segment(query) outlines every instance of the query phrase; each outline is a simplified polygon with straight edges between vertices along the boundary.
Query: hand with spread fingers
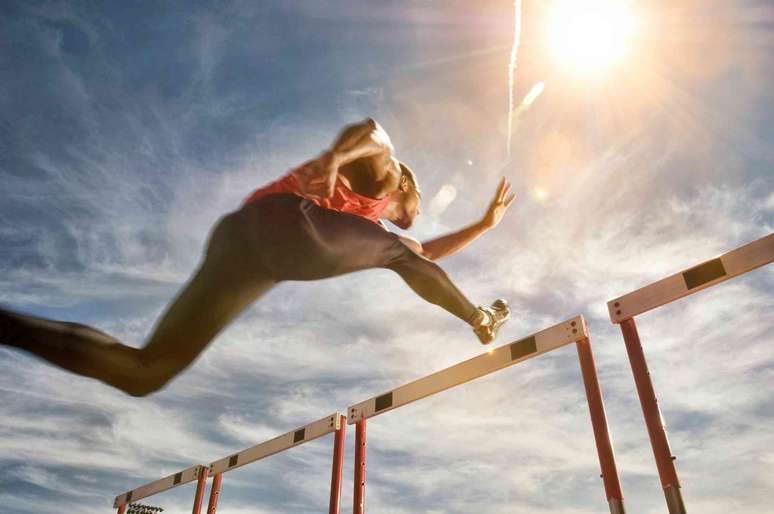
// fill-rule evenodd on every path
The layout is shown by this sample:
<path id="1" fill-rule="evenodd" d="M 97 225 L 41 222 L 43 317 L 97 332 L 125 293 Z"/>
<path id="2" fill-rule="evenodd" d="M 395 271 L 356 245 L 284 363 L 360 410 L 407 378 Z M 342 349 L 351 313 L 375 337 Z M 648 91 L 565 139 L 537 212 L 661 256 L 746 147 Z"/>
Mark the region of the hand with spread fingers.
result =
<path id="1" fill-rule="evenodd" d="M 490 204 L 484 217 L 481 223 L 488 229 L 493 228 L 499 224 L 507 210 L 515 198 L 515 193 L 509 194 L 511 190 L 511 184 L 504 176 L 499 184 L 497 192 L 494 198 Z"/>

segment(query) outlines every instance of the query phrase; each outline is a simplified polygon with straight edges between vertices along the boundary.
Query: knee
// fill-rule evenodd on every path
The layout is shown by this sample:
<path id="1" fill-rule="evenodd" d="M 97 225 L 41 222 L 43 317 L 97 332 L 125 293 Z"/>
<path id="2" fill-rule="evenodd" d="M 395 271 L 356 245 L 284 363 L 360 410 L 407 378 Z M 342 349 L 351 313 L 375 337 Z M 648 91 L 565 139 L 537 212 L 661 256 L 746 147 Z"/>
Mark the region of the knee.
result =
<path id="1" fill-rule="evenodd" d="M 390 245 L 389 250 L 385 252 L 388 258 L 388 267 L 393 266 L 411 266 L 422 261 L 430 262 L 401 240 L 396 238 L 394 242 Z"/>
<path id="2" fill-rule="evenodd" d="M 446 277 L 446 273 L 439 265 L 414 251 L 403 243 L 399 243 L 400 248 L 396 248 L 394 255 L 387 267 L 397 272 L 402 275 L 409 274 L 414 276 L 425 277 L 434 281 L 438 277 Z"/>
<path id="3" fill-rule="evenodd" d="M 143 358 L 142 351 L 138 351 L 137 364 L 131 373 L 125 374 L 120 381 L 114 384 L 119 388 L 131 396 L 136 397 L 144 397 L 160 390 L 167 385 L 176 374 L 174 370 L 169 369 L 157 362 L 148 362 Z"/>
<path id="4" fill-rule="evenodd" d="M 168 378 L 164 380 L 156 380 L 138 379 L 134 379 L 118 387 L 131 396 L 136 397 L 145 397 L 163 388 L 168 383 L 170 379 Z"/>

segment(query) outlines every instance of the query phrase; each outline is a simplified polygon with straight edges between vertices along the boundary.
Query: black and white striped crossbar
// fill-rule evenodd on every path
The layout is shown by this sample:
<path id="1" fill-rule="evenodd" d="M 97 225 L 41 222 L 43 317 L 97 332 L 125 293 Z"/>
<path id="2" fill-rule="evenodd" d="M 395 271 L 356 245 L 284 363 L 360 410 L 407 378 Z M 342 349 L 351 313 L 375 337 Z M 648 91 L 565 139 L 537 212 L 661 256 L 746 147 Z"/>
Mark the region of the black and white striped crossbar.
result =
<path id="1" fill-rule="evenodd" d="M 774 232 L 762 238 L 698 265 L 670 276 L 608 302 L 610 318 L 613 323 L 619 323 L 643 313 L 755 269 L 774 262 Z"/>
<path id="2" fill-rule="evenodd" d="M 210 466 L 209 474 L 212 476 L 230 471 L 240 467 L 318 438 L 338 430 L 343 422 L 343 414 L 336 412 L 331 415 L 244 450 L 240 452 L 213 462 Z"/>
<path id="3" fill-rule="evenodd" d="M 197 465 L 187 469 L 145 485 L 117 496 L 114 501 L 114 508 L 118 508 L 122 506 L 185 484 L 198 480 L 201 475 L 202 471 L 208 468 L 202 465 Z"/>
<path id="4" fill-rule="evenodd" d="M 365 419 L 379 415 L 394 409 L 494 372 L 568 344 L 588 338 L 588 330 L 584 318 L 580 315 L 566 321 L 509 344 L 497 348 L 473 358 L 419 379 L 388 392 L 351 406 L 348 410 L 348 423 L 353 424 Z"/>

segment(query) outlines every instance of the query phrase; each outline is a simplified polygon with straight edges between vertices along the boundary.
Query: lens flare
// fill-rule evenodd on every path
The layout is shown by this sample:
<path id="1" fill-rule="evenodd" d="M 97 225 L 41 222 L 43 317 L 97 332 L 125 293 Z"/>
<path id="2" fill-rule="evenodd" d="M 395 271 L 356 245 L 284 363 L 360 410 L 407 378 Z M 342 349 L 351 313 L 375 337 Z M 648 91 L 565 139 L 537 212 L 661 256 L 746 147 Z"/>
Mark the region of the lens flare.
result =
<path id="1" fill-rule="evenodd" d="M 441 187 L 437 194 L 431 199 L 428 211 L 431 215 L 436 217 L 441 215 L 457 197 L 457 190 L 452 184 L 446 184 Z"/>
<path id="2" fill-rule="evenodd" d="M 548 192 L 544 189 L 543 188 L 538 186 L 533 189 L 533 195 L 536 200 L 541 203 L 545 201 L 548 197 Z"/>
<path id="3" fill-rule="evenodd" d="M 545 88 L 545 84 L 542 81 L 535 84 L 524 98 L 522 104 L 525 107 L 529 107 L 543 92 Z"/>
<path id="4" fill-rule="evenodd" d="M 545 88 L 545 85 L 542 81 L 535 84 L 530 90 L 516 109 L 510 113 L 511 125 L 513 127 L 515 123 L 529 108 L 538 98 L 543 92 Z"/>

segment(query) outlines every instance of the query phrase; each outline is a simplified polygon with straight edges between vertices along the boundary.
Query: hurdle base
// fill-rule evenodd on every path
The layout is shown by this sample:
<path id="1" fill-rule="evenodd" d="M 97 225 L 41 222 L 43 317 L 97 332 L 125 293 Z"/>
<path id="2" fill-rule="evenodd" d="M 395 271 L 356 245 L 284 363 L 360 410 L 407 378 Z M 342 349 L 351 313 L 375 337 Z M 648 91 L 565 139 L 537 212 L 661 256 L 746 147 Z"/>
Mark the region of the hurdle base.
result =
<path id="1" fill-rule="evenodd" d="M 623 502 L 621 499 L 610 499 L 609 502 L 610 514 L 625 514 L 625 510 Z"/>
<path id="2" fill-rule="evenodd" d="M 671 485 L 664 488 L 664 492 L 669 512 L 669 514 L 686 514 L 686 510 L 683 501 L 680 487 L 675 485 Z"/>

